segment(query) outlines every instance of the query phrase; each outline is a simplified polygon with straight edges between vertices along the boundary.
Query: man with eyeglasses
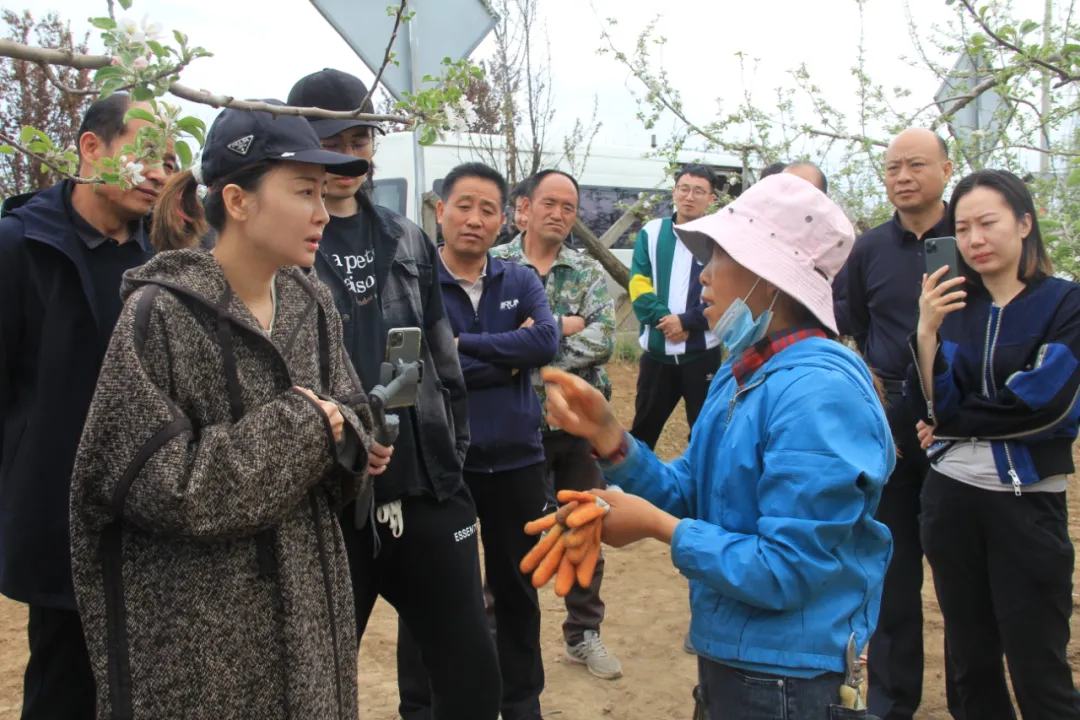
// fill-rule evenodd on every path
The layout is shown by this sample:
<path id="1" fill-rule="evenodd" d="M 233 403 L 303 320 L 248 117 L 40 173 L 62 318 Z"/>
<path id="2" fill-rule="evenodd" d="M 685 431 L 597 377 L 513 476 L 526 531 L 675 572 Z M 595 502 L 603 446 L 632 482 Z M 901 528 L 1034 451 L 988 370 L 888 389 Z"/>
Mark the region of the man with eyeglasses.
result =
<path id="1" fill-rule="evenodd" d="M 341 316 L 345 347 L 365 389 L 379 385 L 389 328 L 421 327 L 423 370 L 415 406 L 393 411 L 399 419 L 399 433 L 393 448 L 375 448 L 389 463 L 374 483 L 374 497 L 361 498 L 343 509 L 342 536 L 349 557 L 358 638 L 362 637 L 378 595 L 392 604 L 415 642 L 430 673 L 433 717 L 496 720 L 503 696 L 497 652 L 487 624 L 481 588 L 476 507 L 464 483 L 463 466 L 469 440 L 466 389 L 453 331 L 443 305 L 435 246 L 414 223 L 388 209 L 373 204 L 359 180 L 328 175 L 326 206 L 330 216 L 314 266 L 319 279 L 330 288 Z M 329 68 L 299 80 L 288 96 L 288 104 L 337 110 L 372 109 L 367 89 L 357 77 Z M 324 147 L 373 161 L 377 124 L 354 119 L 310 119 Z"/>
<path id="2" fill-rule="evenodd" d="M 641 325 L 640 344 L 644 352 L 640 359 L 635 412 L 631 434 L 654 449 L 668 419 L 680 400 L 684 398 L 688 425 L 693 428 L 721 360 L 719 341 L 708 329 L 708 323 L 704 316 L 699 277 L 703 267 L 677 237 L 672 227 L 704 217 L 715 198 L 716 175 L 703 165 L 689 165 L 675 176 L 674 202 L 676 211 L 674 216 L 650 221 L 640 231 L 634 246 L 629 292 L 635 314 Z"/>

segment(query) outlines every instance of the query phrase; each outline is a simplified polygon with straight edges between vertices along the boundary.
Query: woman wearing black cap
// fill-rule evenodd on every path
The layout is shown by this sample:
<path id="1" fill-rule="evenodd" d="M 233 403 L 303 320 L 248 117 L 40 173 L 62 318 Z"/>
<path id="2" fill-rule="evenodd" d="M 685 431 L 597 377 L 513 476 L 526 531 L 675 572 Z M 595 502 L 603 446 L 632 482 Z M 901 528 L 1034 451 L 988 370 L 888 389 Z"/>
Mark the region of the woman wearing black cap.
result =
<path id="1" fill-rule="evenodd" d="M 105 359 L 74 470 L 70 502 L 74 582 L 98 689 L 98 718 L 327 718 L 355 720 L 357 716 L 355 634 L 348 564 L 336 512 L 368 480 L 371 417 L 363 391 L 344 353 L 339 319 L 328 291 L 309 273 L 328 217 L 323 201 L 327 167 L 342 175 L 364 175 L 369 163 L 323 150 L 306 120 L 225 109 L 210 130 L 200 169 L 208 190 L 203 211 L 191 172 L 173 176 L 159 199 L 151 241 L 158 249 L 191 248 L 209 224 L 219 234 L 213 254 L 192 248 L 162 253 L 124 279 L 125 305 Z"/>

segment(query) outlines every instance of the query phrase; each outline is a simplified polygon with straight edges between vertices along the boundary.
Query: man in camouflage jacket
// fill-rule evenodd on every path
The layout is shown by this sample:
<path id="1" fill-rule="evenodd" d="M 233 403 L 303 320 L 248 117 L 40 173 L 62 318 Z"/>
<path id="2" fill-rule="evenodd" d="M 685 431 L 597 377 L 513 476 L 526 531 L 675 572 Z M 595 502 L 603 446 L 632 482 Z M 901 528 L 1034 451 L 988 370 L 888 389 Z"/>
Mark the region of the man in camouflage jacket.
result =
<path id="1" fill-rule="evenodd" d="M 550 306 L 561 332 L 559 351 L 552 365 L 578 375 L 610 397 L 611 385 L 603 366 L 611 357 L 614 347 L 615 324 L 613 303 L 607 288 L 605 273 L 597 261 L 565 244 L 578 214 L 579 188 L 575 179 L 559 171 L 545 170 L 532 178 L 525 202 L 528 221 L 527 230 L 510 243 L 493 249 L 492 255 L 535 269 L 544 284 Z M 566 599 L 567 617 L 563 627 L 569 661 L 586 666 L 593 675 L 604 679 L 616 679 L 622 674 L 620 661 L 606 650 L 599 634 L 605 608 L 599 594 L 605 560 L 600 557 L 591 587 L 586 590 L 575 585 Z M 566 489 L 582 491 L 604 487 L 604 482 L 588 442 L 549 426 L 544 420 L 542 427 L 546 467 L 555 491 Z M 545 400 L 545 388 L 538 372 L 534 372 L 533 382 L 542 404 Z"/>

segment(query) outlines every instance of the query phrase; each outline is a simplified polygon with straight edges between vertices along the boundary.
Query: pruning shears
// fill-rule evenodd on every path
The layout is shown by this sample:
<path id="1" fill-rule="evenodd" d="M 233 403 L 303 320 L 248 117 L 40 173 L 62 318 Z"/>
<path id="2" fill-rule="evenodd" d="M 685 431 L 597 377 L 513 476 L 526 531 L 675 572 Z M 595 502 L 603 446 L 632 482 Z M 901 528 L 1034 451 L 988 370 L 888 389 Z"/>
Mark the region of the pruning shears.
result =
<path id="1" fill-rule="evenodd" d="M 865 705 L 860 690 L 865 678 L 865 668 L 859 661 L 859 655 L 855 642 L 855 634 L 852 633 L 847 644 L 845 655 L 845 662 L 846 668 L 844 682 L 840 689 L 841 707 L 848 709 L 864 709 Z"/>

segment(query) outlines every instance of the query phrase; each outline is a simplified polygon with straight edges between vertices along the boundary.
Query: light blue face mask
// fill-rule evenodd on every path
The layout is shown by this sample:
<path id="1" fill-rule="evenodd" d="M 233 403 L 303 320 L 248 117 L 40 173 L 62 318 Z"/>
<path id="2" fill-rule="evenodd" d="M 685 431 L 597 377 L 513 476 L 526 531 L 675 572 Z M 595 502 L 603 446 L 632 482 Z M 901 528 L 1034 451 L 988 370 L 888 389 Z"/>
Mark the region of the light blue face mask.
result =
<path id="1" fill-rule="evenodd" d="M 741 353 L 765 336 L 773 315 L 773 308 L 779 293 L 777 293 L 769 307 L 755 320 L 744 299 L 738 298 L 729 306 L 721 318 L 710 330 L 719 339 L 730 354 L 736 355 Z M 745 297 L 750 297 L 760 281 L 760 277 Z"/>

